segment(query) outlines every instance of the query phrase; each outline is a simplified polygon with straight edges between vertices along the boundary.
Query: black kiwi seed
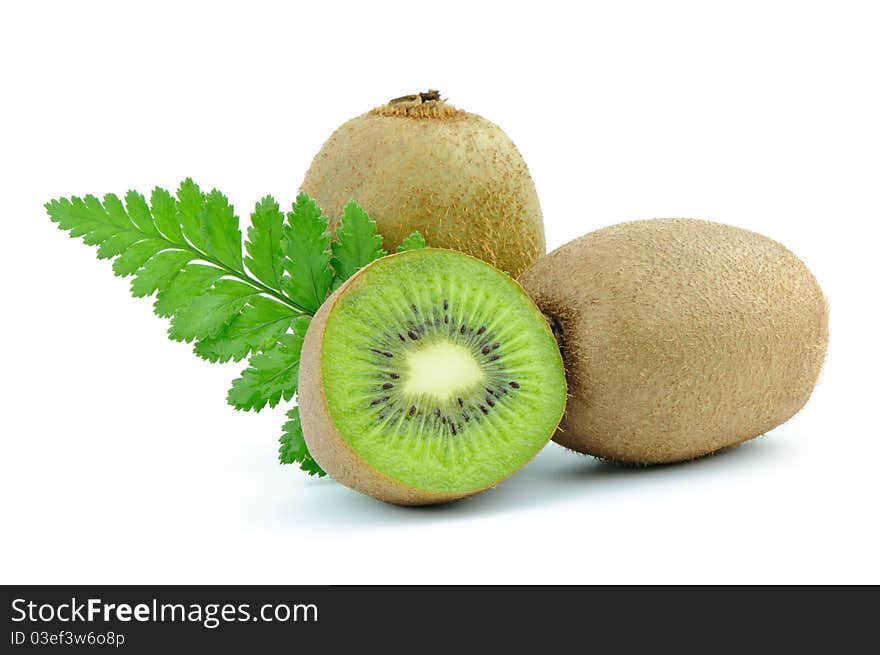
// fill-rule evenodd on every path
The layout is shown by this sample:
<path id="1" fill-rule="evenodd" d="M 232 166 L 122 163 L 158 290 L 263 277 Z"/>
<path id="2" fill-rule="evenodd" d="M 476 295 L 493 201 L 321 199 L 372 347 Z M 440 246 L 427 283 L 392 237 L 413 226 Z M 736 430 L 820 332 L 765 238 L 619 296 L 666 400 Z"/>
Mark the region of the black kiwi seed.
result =
<path id="1" fill-rule="evenodd" d="M 415 340 L 419 339 L 419 334 L 413 330 L 407 331 L 410 338 L 410 339 Z"/>
<path id="2" fill-rule="evenodd" d="M 486 326 L 483 326 L 479 328 L 476 334 L 478 335 L 478 336 L 483 334 L 486 330 L 487 329 Z"/>
<path id="3" fill-rule="evenodd" d="M 446 424 L 447 422 L 447 418 L 446 416 L 442 416 L 441 418 L 441 422 L 442 424 Z"/>
<path id="4" fill-rule="evenodd" d="M 399 374 L 391 372 L 390 374 L 389 372 L 389 377 L 391 377 L 393 379 L 399 379 Z"/>
<path id="5" fill-rule="evenodd" d="M 458 403 L 460 407 L 462 407 L 464 406 L 463 399 L 459 397 L 460 398 L 457 398 Z"/>
<path id="6" fill-rule="evenodd" d="M 394 385 L 391 383 L 385 383 L 382 385 L 382 389 L 386 389 L 385 390 L 393 388 Z"/>
<path id="7" fill-rule="evenodd" d="M 462 415 L 465 421 L 470 421 L 470 416 L 465 410 L 464 412 L 463 410 Z"/>
<path id="8" fill-rule="evenodd" d="M 399 339 L 403 342 L 405 342 L 405 338 L 402 334 L 398 333 L 398 335 Z"/>
<path id="9" fill-rule="evenodd" d="M 415 304 L 411 304 L 411 308 L 413 312 L 413 313 L 418 314 L 418 310 Z"/>
<path id="10" fill-rule="evenodd" d="M 496 394 L 494 390 L 490 388 L 486 388 L 487 393 L 493 396 L 497 395 Z"/>
<path id="11" fill-rule="evenodd" d="M 465 324 L 462 324 L 460 328 L 460 334 L 464 335 L 466 333 L 466 329 L 467 329 Z"/>
<path id="12" fill-rule="evenodd" d="M 510 381 L 509 384 L 510 387 L 515 389 L 519 389 L 520 387 L 520 385 L 516 382 L 514 381 Z"/>
<path id="13" fill-rule="evenodd" d="M 484 346 L 481 351 L 483 355 L 488 354 L 489 354 L 490 350 L 491 350 L 489 346 Z"/>
<path id="14" fill-rule="evenodd" d="M 408 412 L 408 416 L 412 416 L 416 413 L 417 409 L 415 405 L 411 406 Z"/>
<path id="15" fill-rule="evenodd" d="M 386 395 L 386 397 L 382 397 L 372 400 L 370 404 L 374 406 L 387 401 L 389 399 Z"/>
<path id="16" fill-rule="evenodd" d="M 498 342 L 496 342 L 492 344 L 491 348 L 492 350 L 496 350 L 500 345 L 500 343 Z"/>
<path id="17" fill-rule="evenodd" d="M 488 409 L 483 405 L 479 405 L 479 408 L 481 412 L 485 415 L 489 414 L 488 413 Z"/>
<path id="18" fill-rule="evenodd" d="M 489 358 L 489 361 L 495 361 L 499 359 L 499 355 L 496 354 Z"/>
<path id="19" fill-rule="evenodd" d="M 450 428 L 453 435 L 456 435 L 457 433 L 456 427 L 454 423 L 450 423 Z"/>
<path id="20" fill-rule="evenodd" d="M 449 316 L 447 315 L 445 316 L 444 317 L 444 323 L 448 324 L 449 322 Z"/>
<path id="21" fill-rule="evenodd" d="M 448 300 L 444 299 L 443 302 L 443 309 L 444 311 L 448 310 Z"/>
<path id="22" fill-rule="evenodd" d="M 436 408 L 434 414 L 435 412 L 435 417 L 440 417 L 441 413 L 440 409 L 438 408 Z"/>
<path id="23" fill-rule="evenodd" d="M 491 399 L 492 398 L 487 396 L 485 400 L 489 407 L 495 407 L 495 402 Z"/>

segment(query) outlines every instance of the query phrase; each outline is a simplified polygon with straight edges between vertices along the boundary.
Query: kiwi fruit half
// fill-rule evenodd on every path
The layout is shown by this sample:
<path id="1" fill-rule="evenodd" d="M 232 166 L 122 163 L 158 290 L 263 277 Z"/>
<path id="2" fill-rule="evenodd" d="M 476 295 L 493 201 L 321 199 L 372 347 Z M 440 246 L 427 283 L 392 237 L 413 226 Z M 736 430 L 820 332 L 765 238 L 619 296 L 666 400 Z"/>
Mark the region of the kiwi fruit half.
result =
<path id="1" fill-rule="evenodd" d="M 564 411 L 566 391 L 561 355 L 546 319 L 516 282 L 480 260 L 449 250 L 426 248 L 383 257 L 361 270 L 327 299 L 311 322 L 304 341 L 299 376 L 299 401 L 303 431 L 311 455 L 331 476 L 347 486 L 387 502 L 410 505 L 438 503 L 474 494 L 498 483 L 522 467 L 549 441 Z"/>
<path id="2" fill-rule="evenodd" d="M 660 219 L 619 224 L 581 237 L 542 258 L 521 276 L 521 283 L 552 322 L 562 348 L 569 391 L 567 409 L 554 440 L 569 448 L 606 459 L 642 464 L 673 462 L 699 457 L 761 435 L 790 418 L 807 402 L 819 375 L 828 341 L 828 309 L 821 289 L 805 265 L 783 246 L 762 235 L 727 225 L 688 219 Z"/>
<path id="3" fill-rule="evenodd" d="M 344 205 L 352 198 L 367 211 L 390 246 L 395 247 L 414 231 L 419 231 L 431 246 L 456 249 L 479 258 L 515 276 L 546 251 L 541 207 L 528 168 L 514 144 L 498 126 L 482 117 L 458 109 L 444 101 L 436 90 L 395 99 L 343 124 L 331 135 L 315 157 L 300 187 L 332 217 L 340 216 Z"/>

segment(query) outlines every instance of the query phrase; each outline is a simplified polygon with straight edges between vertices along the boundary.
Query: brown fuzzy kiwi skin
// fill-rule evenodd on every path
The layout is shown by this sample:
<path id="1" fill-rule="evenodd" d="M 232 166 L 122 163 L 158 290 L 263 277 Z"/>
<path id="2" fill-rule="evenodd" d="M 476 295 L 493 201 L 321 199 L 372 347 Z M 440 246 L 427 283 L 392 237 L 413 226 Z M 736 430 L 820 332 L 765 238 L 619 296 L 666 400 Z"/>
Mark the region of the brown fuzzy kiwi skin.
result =
<path id="1" fill-rule="evenodd" d="M 309 452 L 320 466 L 337 481 L 350 488 L 387 503 L 405 506 L 417 506 L 439 504 L 467 497 L 489 489 L 495 485 L 460 493 L 441 493 L 420 489 L 406 485 L 375 469 L 355 452 L 337 429 L 331 417 L 323 388 L 321 361 L 322 340 L 327 320 L 334 306 L 349 287 L 364 283 L 364 272 L 377 263 L 373 262 L 351 277 L 327 298 L 311 321 L 302 345 L 298 383 L 298 402 L 303 433 Z M 390 258 L 412 256 L 414 250 L 390 255 L 375 261 L 382 261 Z M 547 436 L 548 443 L 552 435 Z"/>
<path id="2" fill-rule="evenodd" d="M 553 440 L 572 450 L 624 463 L 659 464 L 694 459 L 757 437 L 788 420 L 808 401 L 820 373 L 828 342 L 828 306 L 820 287 L 805 265 L 785 247 L 759 234 L 731 226 L 693 219 L 659 219 L 619 224 L 578 238 L 542 258 L 521 276 L 520 282 L 553 324 L 563 353 L 569 394 L 566 413 Z"/>
<path id="3" fill-rule="evenodd" d="M 449 105 L 435 92 L 399 98 L 351 120 L 339 127 L 319 150 L 305 176 L 301 190 L 311 196 L 331 219 L 331 229 L 335 228 L 344 206 L 351 198 L 367 211 L 385 239 L 385 248 L 391 251 L 415 230 L 420 232 L 429 245 L 458 250 L 479 258 L 515 277 L 546 251 L 542 214 L 533 182 L 523 158 L 508 136 L 492 122 Z"/>

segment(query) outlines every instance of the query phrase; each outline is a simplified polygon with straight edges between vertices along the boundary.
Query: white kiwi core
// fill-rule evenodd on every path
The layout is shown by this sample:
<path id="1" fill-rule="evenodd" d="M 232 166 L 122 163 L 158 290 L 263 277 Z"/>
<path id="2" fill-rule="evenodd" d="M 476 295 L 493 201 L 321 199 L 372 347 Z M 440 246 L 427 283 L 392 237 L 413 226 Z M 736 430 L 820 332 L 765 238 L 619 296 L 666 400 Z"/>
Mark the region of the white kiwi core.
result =
<path id="1" fill-rule="evenodd" d="M 415 396 L 427 396 L 443 402 L 460 395 L 484 381 L 485 374 L 470 351 L 463 346 L 445 341 L 438 341 L 407 354 L 406 365 L 407 374 L 403 386 L 403 392 Z"/>

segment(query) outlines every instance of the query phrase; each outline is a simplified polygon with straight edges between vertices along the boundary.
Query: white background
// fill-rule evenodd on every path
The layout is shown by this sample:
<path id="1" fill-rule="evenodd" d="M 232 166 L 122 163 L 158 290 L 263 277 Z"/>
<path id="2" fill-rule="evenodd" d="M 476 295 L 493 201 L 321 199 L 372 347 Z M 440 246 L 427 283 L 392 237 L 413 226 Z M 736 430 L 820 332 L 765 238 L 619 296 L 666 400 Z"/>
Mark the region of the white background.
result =
<path id="1" fill-rule="evenodd" d="M 0 581 L 4 583 L 715 582 L 880 582 L 878 563 L 878 248 L 880 197 L 880 15 L 875 2 L 484 3 L 438 3 L 123 3 L 6 3 L 0 11 L 0 202 L 2 206 L 2 412 Z M 515 140 L 531 169 L 543 205 L 549 247 L 616 221 L 663 216 L 704 217 L 756 230 L 784 243 L 807 262 L 831 300 L 831 346 L 823 375 L 810 403 L 796 418 L 743 448 L 690 464 L 639 470 L 615 468 L 550 445 L 521 474 L 477 498 L 437 508 L 402 510 L 276 464 L 276 444 L 284 409 L 237 413 L 224 403 L 226 388 L 242 365 L 210 366 L 164 336 L 166 327 L 90 249 L 54 228 L 41 205 L 51 197 L 176 185 L 185 175 L 225 191 L 243 215 L 266 192 L 289 204 L 314 153 L 338 124 L 392 97 L 437 87 L 452 103 L 496 121 Z"/>

